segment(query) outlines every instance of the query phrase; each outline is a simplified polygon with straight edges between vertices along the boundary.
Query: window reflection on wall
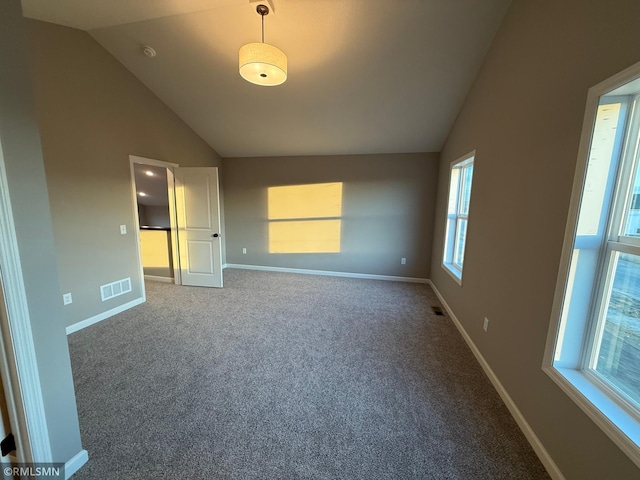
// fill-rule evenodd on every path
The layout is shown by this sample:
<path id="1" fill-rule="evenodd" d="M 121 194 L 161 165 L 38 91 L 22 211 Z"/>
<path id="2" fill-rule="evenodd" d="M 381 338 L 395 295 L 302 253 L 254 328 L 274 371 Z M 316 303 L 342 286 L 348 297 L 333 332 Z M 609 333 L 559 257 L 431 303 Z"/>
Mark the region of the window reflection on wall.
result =
<path id="1" fill-rule="evenodd" d="M 341 235 L 342 195 L 343 186 L 342 182 L 330 183 L 286 186 L 269 187 L 267 192 L 268 198 L 269 244 L 269 253 L 340 253 Z"/>

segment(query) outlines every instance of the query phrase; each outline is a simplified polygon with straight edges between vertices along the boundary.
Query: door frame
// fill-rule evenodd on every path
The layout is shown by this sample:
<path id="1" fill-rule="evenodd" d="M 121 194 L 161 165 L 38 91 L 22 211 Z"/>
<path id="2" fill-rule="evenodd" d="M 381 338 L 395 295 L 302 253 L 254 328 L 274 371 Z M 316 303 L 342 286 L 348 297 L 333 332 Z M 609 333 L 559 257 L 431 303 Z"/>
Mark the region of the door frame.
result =
<path id="1" fill-rule="evenodd" d="M 0 144 L 0 373 L 4 386 L 9 416 L 9 421 L 16 440 L 16 456 L 19 462 L 31 463 L 38 462 L 51 463 L 52 454 L 45 409 L 25 288 L 9 190 L 2 149 Z"/>
<path id="2" fill-rule="evenodd" d="M 132 194 L 137 256 L 140 269 L 140 277 L 143 301 L 146 301 L 146 291 L 140 243 L 140 235 L 137 190 L 136 190 L 134 164 L 139 164 L 165 168 L 167 169 L 167 185 L 169 204 L 170 232 L 172 248 L 174 283 L 181 286 L 181 277 L 177 229 L 177 217 L 175 187 L 174 168 L 179 167 L 179 164 L 143 157 L 133 155 L 129 155 L 131 179 L 131 186 Z"/>

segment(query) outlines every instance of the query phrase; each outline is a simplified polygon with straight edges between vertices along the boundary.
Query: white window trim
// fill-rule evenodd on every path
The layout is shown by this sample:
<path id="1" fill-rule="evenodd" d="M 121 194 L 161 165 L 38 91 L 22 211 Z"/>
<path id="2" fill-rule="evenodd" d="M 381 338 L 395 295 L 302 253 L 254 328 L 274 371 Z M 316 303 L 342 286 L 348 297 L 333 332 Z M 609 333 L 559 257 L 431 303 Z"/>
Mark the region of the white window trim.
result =
<path id="1" fill-rule="evenodd" d="M 462 280 L 463 268 L 461 268 L 452 261 L 447 261 L 447 244 L 448 212 L 448 205 L 451 186 L 451 174 L 454 168 L 459 167 L 464 167 L 466 163 L 473 163 L 475 168 L 475 163 L 476 149 L 451 162 L 450 164 L 448 181 L 447 202 L 447 210 L 445 213 L 445 224 L 444 241 L 441 266 L 459 286 L 462 286 Z M 467 221 L 467 227 L 468 229 L 471 208 L 469 203 L 469 211 L 465 217 Z M 465 253 L 463 256 L 463 265 L 466 254 L 466 238 L 465 240 Z M 454 237 L 451 241 L 455 244 L 455 234 Z M 460 200 L 460 193 L 458 197 L 458 203 Z M 453 245 L 452 249 L 455 249 L 455 245 Z M 450 255 L 454 255 L 453 250 Z M 458 229 L 456 228 L 454 232 Z"/>
<path id="2" fill-rule="evenodd" d="M 640 76 L 640 61 L 625 70 L 589 89 L 586 106 L 575 174 L 556 287 L 542 369 L 603 431 L 636 465 L 640 466 L 640 422 L 618 403 L 605 393 L 602 387 L 581 369 L 554 366 L 554 354 L 559 334 L 561 317 L 570 268 L 578 217 L 592 134 L 600 97 Z"/>

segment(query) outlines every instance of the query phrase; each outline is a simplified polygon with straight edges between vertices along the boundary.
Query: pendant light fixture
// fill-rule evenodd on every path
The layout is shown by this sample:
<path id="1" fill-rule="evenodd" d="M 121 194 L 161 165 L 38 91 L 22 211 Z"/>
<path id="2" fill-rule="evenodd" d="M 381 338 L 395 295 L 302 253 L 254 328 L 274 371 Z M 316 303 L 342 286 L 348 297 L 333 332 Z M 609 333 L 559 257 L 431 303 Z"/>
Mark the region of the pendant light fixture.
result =
<path id="1" fill-rule="evenodd" d="M 239 53 L 239 72 L 242 77 L 249 82 L 263 86 L 274 86 L 279 85 L 285 82 L 287 78 L 287 58 L 283 51 L 270 44 L 264 43 L 264 17 L 269 14 L 269 8 L 265 5 L 259 4 L 256 9 L 257 13 L 262 16 L 262 43 L 249 43 L 241 47 Z"/>

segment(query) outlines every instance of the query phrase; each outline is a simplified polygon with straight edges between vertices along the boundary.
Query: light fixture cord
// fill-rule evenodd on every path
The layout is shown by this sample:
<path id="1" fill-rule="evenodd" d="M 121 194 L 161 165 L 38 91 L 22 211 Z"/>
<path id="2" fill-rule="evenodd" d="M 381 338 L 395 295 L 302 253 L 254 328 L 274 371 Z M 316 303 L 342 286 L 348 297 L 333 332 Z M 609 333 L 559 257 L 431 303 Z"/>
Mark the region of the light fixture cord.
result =
<path id="1" fill-rule="evenodd" d="M 262 22 L 262 43 L 264 43 L 264 14 L 261 14 Z"/>

